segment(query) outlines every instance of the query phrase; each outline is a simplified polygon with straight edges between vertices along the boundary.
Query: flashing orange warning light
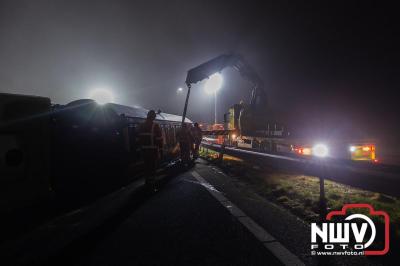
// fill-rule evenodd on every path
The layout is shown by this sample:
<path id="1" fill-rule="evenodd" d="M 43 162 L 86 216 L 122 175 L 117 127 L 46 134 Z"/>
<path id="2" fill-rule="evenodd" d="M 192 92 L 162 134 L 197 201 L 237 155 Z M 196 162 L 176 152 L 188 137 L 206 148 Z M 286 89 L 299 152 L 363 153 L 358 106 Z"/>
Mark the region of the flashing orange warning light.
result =
<path id="1" fill-rule="evenodd" d="M 365 144 L 363 145 L 354 145 L 350 146 L 350 155 L 352 160 L 359 160 L 370 161 L 374 163 L 376 163 L 378 162 L 376 158 L 376 153 L 375 151 L 376 149 L 374 144 Z"/>
<path id="2" fill-rule="evenodd" d="M 303 148 L 302 151 L 304 155 L 311 155 L 312 153 L 312 152 L 311 148 Z"/>

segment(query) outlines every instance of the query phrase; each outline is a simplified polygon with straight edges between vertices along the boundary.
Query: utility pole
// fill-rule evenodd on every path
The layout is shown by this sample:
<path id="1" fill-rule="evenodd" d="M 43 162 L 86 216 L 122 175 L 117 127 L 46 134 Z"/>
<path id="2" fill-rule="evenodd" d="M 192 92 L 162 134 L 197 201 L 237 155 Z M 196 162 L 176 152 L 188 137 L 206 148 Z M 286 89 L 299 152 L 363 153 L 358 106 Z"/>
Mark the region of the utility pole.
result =
<path id="1" fill-rule="evenodd" d="M 217 124 L 217 90 L 215 90 L 214 95 L 215 108 L 214 112 L 215 110 L 214 116 L 215 114 L 214 120 L 214 124 Z"/>

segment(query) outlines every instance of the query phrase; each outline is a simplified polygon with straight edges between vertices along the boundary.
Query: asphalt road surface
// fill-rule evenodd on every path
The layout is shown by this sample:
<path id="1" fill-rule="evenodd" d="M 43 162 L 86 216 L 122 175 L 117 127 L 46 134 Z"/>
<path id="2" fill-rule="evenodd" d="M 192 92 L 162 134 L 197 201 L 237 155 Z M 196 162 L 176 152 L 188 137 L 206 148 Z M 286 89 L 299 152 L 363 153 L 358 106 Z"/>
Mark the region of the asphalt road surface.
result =
<path id="1" fill-rule="evenodd" d="M 259 239 L 254 235 L 211 194 L 206 186 L 193 176 L 193 171 L 204 166 L 200 165 L 173 178 L 159 191 L 138 205 L 134 205 L 131 209 L 125 209 L 121 219 L 107 230 L 97 230 L 96 234 L 75 244 L 61 255 L 53 259 L 51 263 L 55 263 L 63 265 L 281 265 L 280 261 L 269 251 Z"/>
<path id="2" fill-rule="evenodd" d="M 173 167 L 171 172 L 160 171 L 161 190 L 150 195 L 143 187 L 144 180 L 140 179 L 123 188 L 110 194 L 94 203 L 61 216 L 7 246 L 0 246 L 0 254 L 2 265 L 154 265 L 320 265 L 381 265 L 389 262 L 356 256 L 344 257 L 319 257 L 310 255 L 310 226 L 287 210 L 254 193 L 239 176 L 227 175 L 219 167 L 200 159 L 193 168 L 183 171 Z M 7 256 L 9 263 L 4 263 Z"/>

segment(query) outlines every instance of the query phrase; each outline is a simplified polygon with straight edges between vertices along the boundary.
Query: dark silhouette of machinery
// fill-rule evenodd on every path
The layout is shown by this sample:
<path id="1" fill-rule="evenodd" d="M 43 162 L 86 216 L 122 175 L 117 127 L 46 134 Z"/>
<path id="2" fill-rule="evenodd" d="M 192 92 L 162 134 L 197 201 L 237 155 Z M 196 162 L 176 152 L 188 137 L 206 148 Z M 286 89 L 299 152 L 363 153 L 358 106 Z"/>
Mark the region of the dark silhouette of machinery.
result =
<path id="1" fill-rule="evenodd" d="M 221 71 L 227 67 L 232 67 L 238 71 L 242 77 L 252 84 L 251 99 L 249 104 L 242 103 L 233 105 L 229 112 L 230 118 L 226 119 L 230 121 L 229 125 L 229 129 L 237 131 L 239 135 L 246 136 L 264 136 L 273 129 L 269 126 L 272 116 L 269 108 L 267 96 L 264 87 L 263 81 L 256 72 L 240 54 L 229 53 L 231 54 L 224 54 L 210 60 L 196 67 L 189 70 L 187 74 L 186 83 L 189 87 L 193 84 L 209 77 L 213 74 Z"/>

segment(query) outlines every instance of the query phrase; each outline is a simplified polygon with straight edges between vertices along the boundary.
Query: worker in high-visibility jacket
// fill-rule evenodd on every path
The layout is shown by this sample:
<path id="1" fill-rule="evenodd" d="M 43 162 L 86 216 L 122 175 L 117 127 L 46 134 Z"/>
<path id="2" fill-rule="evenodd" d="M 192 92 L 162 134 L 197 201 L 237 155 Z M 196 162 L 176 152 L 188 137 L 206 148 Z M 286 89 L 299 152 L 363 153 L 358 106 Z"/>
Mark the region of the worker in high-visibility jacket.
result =
<path id="1" fill-rule="evenodd" d="M 161 129 L 159 125 L 155 122 L 156 114 L 154 110 L 150 110 L 147 115 L 147 119 L 144 123 L 140 125 L 139 130 L 139 137 L 145 169 L 146 177 L 146 185 L 154 190 L 155 186 L 155 172 L 157 168 L 162 155 L 163 141 Z"/>
<path id="2" fill-rule="evenodd" d="M 198 123 L 194 123 L 194 127 L 192 128 L 191 129 L 192 135 L 194 140 L 193 151 L 193 158 L 194 160 L 198 158 L 199 156 L 199 149 L 202 139 L 202 132 L 201 128 L 200 128 Z"/>
<path id="3" fill-rule="evenodd" d="M 180 130 L 179 130 L 177 134 L 177 138 L 179 142 L 181 156 L 181 160 L 184 165 L 188 166 L 191 160 L 190 155 L 190 151 L 191 153 L 193 143 L 194 143 L 192 134 L 187 123 L 183 123 Z"/>

